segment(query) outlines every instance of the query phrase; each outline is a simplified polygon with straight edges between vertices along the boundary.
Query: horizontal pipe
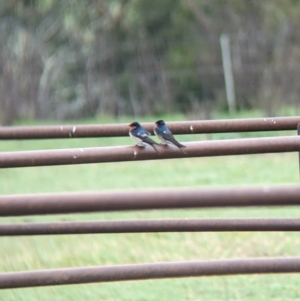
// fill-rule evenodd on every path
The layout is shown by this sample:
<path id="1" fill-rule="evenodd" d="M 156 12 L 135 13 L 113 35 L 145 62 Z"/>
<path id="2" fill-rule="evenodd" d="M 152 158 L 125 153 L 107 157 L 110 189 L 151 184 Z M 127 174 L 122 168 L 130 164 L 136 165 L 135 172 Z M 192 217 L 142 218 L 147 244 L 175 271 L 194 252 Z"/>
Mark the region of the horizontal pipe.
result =
<path id="1" fill-rule="evenodd" d="M 300 273 L 300 258 L 294 258 L 267 258 L 222 260 L 202 261 L 174 262 L 146 264 L 135 264 L 95 267 L 73 268 L 17 272 L 12 272 L 0 273 L 0 289 L 45 286 L 105 282 L 158 279 L 167 278 L 190 277 L 217 276 L 230 275 L 253 274 L 286 273 Z"/>
<path id="2" fill-rule="evenodd" d="M 0 236 L 50 235 L 63 234 L 94 234 L 117 233 L 130 233 L 163 232 L 222 232 L 245 231 L 300 231 L 300 219 L 293 219 L 288 219 L 174 219 L 152 220 L 133 220 L 111 221 L 66 222 L 31 223 L 22 223 L 0 224 Z"/>
<path id="3" fill-rule="evenodd" d="M 297 126 L 300 122 L 300 117 L 276 117 L 272 118 L 235 119 L 221 120 L 199 120 L 175 122 L 166 122 L 171 131 L 175 134 L 220 133 L 225 132 L 240 132 L 263 131 L 296 130 Z M 79 138 L 90 137 L 103 137 L 124 136 L 128 136 L 128 124 L 100 124 L 96 125 L 73 125 L 51 126 L 32 126 L 8 127 L 4 126 L 0 127 L 0 139 L 36 139 L 40 138 L 44 139 L 55 138 L 71 138 L 75 137 Z M 142 124 L 147 130 L 153 134 L 154 120 L 153 122 L 143 123 Z"/>
<path id="4" fill-rule="evenodd" d="M 155 190 L 110 192 L 88 193 L 39 194 L 17 195 L 8 195 L 0 196 L 0 216 L 19 216 L 24 215 L 47 214 L 81 213 L 90 212 L 98 212 L 119 211 L 160 209 L 204 208 L 227 207 L 264 206 L 300 206 L 300 186 L 295 186 L 268 186 L 249 188 L 233 188 L 189 189 Z"/>
<path id="5" fill-rule="evenodd" d="M 257 154 L 262 153 L 293 152 L 300 152 L 300 136 L 287 136 L 285 137 L 260 138 L 205 141 L 184 143 L 185 147 L 185 154 L 179 149 L 172 146 L 158 145 L 157 148 L 161 153 L 161 155 L 150 147 L 127 146 L 92 148 L 69 149 L 49 150 L 6 152 L 0 153 L 0 168 L 39 166 L 77 164 L 117 162 L 124 161 L 154 160 L 161 159 L 220 156 L 231 155 Z"/>

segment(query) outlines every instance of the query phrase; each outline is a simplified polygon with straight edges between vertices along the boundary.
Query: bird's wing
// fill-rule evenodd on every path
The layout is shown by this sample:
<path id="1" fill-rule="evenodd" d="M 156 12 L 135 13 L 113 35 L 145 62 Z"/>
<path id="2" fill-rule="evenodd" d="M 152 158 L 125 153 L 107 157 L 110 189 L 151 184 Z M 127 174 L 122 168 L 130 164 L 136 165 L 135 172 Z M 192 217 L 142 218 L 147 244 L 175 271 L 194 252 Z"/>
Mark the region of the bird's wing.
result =
<path id="1" fill-rule="evenodd" d="M 144 137 L 140 137 L 142 141 L 146 143 L 151 145 L 154 144 L 159 144 L 157 143 L 149 137 L 147 136 L 142 136 Z"/>
<path id="2" fill-rule="evenodd" d="M 144 130 L 140 130 L 142 131 L 138 131 L 134 134 L 137 136 L 141 138 L 144 138 L 150 136 L 150 133 Z"/>
<path id="3" fill-rule="evenodd" d="M 148 133 L 148 132 L 144 130 L 139 130 L 141 131 L 133 131 L 131 132 L 133 136 L 134 136 L 143 142 L 151 145 L 155 144 L 159 144 L 157 143 L 149 137 L 150 133 Z"/>
<path id="4" fill-rule="evenodd" d="M 158 126 L 154 128 L 154 133 L 155 131 L 157 135 L 168 134 L 168 135 L 172 135 L 172 133 L 169 129 L 165 127 L 160 127 Z"/>
<path id="5" fill-rule="evenodd" d="M 160 134 L 161 136 L 161 137 L 167 141 L 171 142 L 173 144 L 178 147 L 185 147 L 185 146 L 181 144 L 176 140 L 172 134 L 173 133 L 169 134 L 165 131 L 164 131 Z"/>

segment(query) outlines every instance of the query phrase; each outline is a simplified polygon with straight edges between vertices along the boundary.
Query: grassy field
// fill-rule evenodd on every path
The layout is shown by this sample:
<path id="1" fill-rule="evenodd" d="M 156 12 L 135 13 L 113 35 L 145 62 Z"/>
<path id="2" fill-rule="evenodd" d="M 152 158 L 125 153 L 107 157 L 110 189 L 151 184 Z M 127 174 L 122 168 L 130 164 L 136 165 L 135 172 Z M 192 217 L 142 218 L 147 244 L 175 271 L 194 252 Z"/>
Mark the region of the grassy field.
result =
<path id="1" fill-rule="evenodd" d="M 300 238 L 298 233 L 247 233 L 172 233 L 109 235 L 81 235 L 38 237 L 0 238 L 0 272 L 51 268 L 170 261 L 283 256 L 300 256 Z M 5 194 L 118 190 L 190 187 L 214 187 L 260 185 L 295 184 L 299 183 L 298 154 L 273 154 L 208 158 L 189 158 L 178 160 L 149 161 L 82 165 L 55 167 L 0 169 L 0 194 Z M 254 275 L 248 276 L 215 277 L 94 284 L 42 288 L 7 290 L 0 291 L 0 301 L 25 300 L 33 301 L 52 300 L 191 300 L 300 300 L 300 280 L 298 275 Z M 92 214 L 60 215 L 56 216 L 0 218 L 0 222 L 21 221 L 98 220 L 145 218 L 271 217 L 300 217 L 300 209 L 296 208 L 246 208 L 240 209 L 188 210 L 159 211 Z M 0 141 L 0 151 L 117 145 L 133 144 L 130 137 L 119 138 L 36 141 Z M 181 142 L 207 138 L 200 135 L 177 137 Z M 210 139 L 237 138 L 239 134 L 210 135 Z M 182 119 L 182 116 L 174 116 L 168 120 Z M 258 136 L 252 132 L 243 136 Z M 259 137 L 267 134 L 260 132 Z M 129 121 L 125 119 L 119 122 Z"/>

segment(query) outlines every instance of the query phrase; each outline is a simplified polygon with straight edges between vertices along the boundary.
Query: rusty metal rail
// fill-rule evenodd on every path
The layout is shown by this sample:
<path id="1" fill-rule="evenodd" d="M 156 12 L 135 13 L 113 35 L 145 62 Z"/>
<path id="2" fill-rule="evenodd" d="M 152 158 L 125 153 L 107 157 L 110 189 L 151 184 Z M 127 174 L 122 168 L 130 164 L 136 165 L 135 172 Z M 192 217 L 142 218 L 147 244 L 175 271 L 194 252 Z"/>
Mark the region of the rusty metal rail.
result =
<path id="1" fill-rule="evenodd" d="M 161 153 L 160 155 L 150 147 L 127 146 L 92 148 L 68 149 L 29 151 L 7 152 L 0 153 L 0 168 L 56 165 L 98 163 L 129 161 L 150 160 L 180 158 L 201 157 L 252 154 L 286 152 L 296 152 L 300 151 L 300 136 L 288 136 L 286 137 L 261 138 L 206 141 L 185 143 L 186 147 L 185 151 L 186 155 L 182 153 L 179 149 L 174 147 L 161 145 L 157 147 Z"/>
<path id="2" fill-rule="evenodd" d="M 128 191 L 118 192 L 82 193 L 46 194 L 12 195 L 0 196 L 0 216 L 19 216 L 24 215 L 78 213 L 93 212 L 124 211 L 136 210 L 198 208 L 233 207 L 260 206 L 300 206 L 300 185 L 293 186 L 269 186 L 245 188 L 183 189 L 161 190 Z"/>
<path id="3" fill-rule="evenodd" d="M 240 132 L 263 131 L 296 130 L 297 126 L 300 122 L 300 117 L 276 117 L 272 118 L 235 119 L 223 120 L 188 121 L 176 122 L 167 122 L 169 129 L 175 134 L 217 133 L 226 132 Z M 102 124 L 100 125 L 74 125 L 52 126 L 35 126 L 13 127 L 0 127 L 0 139 L 13 139 L 64 138 L 68 138 L 75 137 L 79 138 L 90 137 L 103 137 L 124 136 L 128 136 L 128 124 Z M 149 132 L 153 133 L 154 121 L 151 123 L 141 123 Z"/>
<path id="4" fill-rule="evenodd" d="M 156 279 L 182 277 L 195 277 L 212 276 L 229 275 L 252 274 L 281 273 L 300 273 L 300 258 L 276 258 L 242 259 L 223 260 L 201 261 L 174 262 L 147 264 L 121 265 L 96 267 L 74 268 L 45 270 L 22 272 L 12 272 L 0 273 L 0 289 L 30 287 L 59 285 L 104 282 Z"/>
<path id="5" fill-rule="evenodd" d="M 300 219 L 292 219 L 287 219 L 173 219 L 151 220 L 132 220 L 110 221 L 67 222 L 32 223 L 16 223 L 6 224 L 0 223 L 0 236 L 40 235 L 83 234 L 130 233 L 163 232 L 217 232 L 250 231 L 300 231 Z"/>

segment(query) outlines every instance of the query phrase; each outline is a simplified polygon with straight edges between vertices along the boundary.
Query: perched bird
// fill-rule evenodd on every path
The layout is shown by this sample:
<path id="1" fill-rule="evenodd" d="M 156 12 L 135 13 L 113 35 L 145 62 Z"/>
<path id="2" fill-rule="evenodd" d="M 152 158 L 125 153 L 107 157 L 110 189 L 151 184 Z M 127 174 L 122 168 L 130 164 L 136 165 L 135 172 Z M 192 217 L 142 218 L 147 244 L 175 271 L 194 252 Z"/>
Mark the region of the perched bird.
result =
<path id="1" fill-rule="evenodd" d="M 178 142 L 174 137 L 172 133 L 168 128 L 163 120 L 159 120 L 155 122 L 156 126 L 154 129 L 154 132 L 157 137 L 161 140 L 164 145 L 169 144 L 173 145 L 177 147 L 185 154 L 186 154 L 183 149 L 183 148 L 187 147 Z"/>
<path id="2" fill-rule="evenodd" d="M 129 134 L 133 139 L 135 141 L 136 141 L 138 146 L 147 146 L 147 145 L 151 146 L 154 150 L 160 154 L 161 154 L 158 150 L 155 145 L 159 145 L 159 144 L 150 138 L 150 133 L 146 130 L 137 122 L 133 122 L 128 126 L 130 127 Z"/>

